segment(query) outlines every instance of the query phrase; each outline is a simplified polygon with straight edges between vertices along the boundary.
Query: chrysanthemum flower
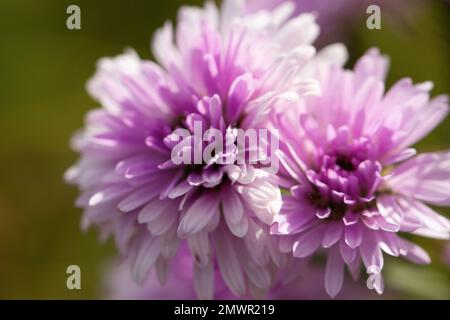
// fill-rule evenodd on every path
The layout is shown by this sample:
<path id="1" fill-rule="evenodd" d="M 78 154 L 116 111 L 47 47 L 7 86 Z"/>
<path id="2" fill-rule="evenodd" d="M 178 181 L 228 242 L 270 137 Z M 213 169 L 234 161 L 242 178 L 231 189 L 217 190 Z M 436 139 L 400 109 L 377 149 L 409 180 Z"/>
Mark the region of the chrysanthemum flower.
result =
<path id="1" fill-rule="evenodd" d="M 448 239 L 450 228 L 449 220 L 435 212 L 429 205 L 450 206 L 450 152 L 440 152 L 417 155 L 412 146 L 424 137 L 444 119 L 448 112 L 448 97 L 440 96 L 430 100 L 429 95 L 432 86 L 429 82 L 415 85 L 407 78 L 401 80 L 385 93 L 384 78 L 389 61 L 375 49 L 371 49 L 357 62 L 353 72 L 334 66 L 317 69 L 316 75 L 321 84 L 322 94 L 318 97 L 306 97 L 294 106 L 287 106 L 274 117 L 275 127 L 279 129 L 284 142 L 279 153 L 281 164 L 279 184 L 290 190 L 283 200 L 282 212 L 277 215 L 271 231 L 282 236 L 279 246 L 283 252 L 292 252 L 294 257 L 302 258 L 309 256 L 321 248 L 326 248 L 328 253 L 325 277 L 325 287 L 330 296 L 335 296 L 341 289 L 345 264 L 353 275 L 357 275 L 362 260 L 370 276 L 369 286 L 373 286 L 380 294 L 383 290 L 383 281 L 380 273 L 383 266 L 383 251 L 393 256 L 402 256 L 416 263 L 429 263 L 430 259 L 424 250 L 399 235 L 399 233 L 410 233 L 436 238 Z"/>
<path id="2" fill-rule="evenodd" d="M 236 129 L 262 128 L 268 112 L 279 99 L 316 93 L 315 81 L 297 77 L 298 73 L 316 52 L 309 44 L 317 37 L 318 29 L 311 14 L 288 20 L 293 6 L 285 4 L 272 11 L 263 11 L 245 15 L 240 1 L 225 1 L 221 14 L 211 2 L 203 8 L 184 7 L 180 10 L 178 24 L 174 34 L 170 22 L 157 32 L 152 45 L 154 54 L 159 64 L 141 60 L 131 51 L 113 59 L 101 59 L 97 73 L 88 85 L 89 92 L 103 107 L 87 115 L 86 128 L 74 140 L 74 148 L 81 153 L 81 159 L 66 175 L 68 181 L 77 184 L 83 192 L 76 203 L 85 210 L 82 223 L 84 228 L 96 224 L 105 237 L 113 233 L 119 251 L 130 261 L 135 280 L 144 281 L 151 267 L 155 265 L 160 280 L 165 281 L 168 262 L 176 253 L 181 239 L 186 239 L 194 259 L 195 285 L 200 298 L 213 297 L 214 265 L 218 265 L 224 281 L 234 295 L 240 296 L 250 292 L 258 295 L 268 289 L 273 282 L 274 266 L 280 264 L 282 259 L 273 238 L 269 237 L 268 228 L 281 206 L 280 190 L 266 179 L 270 173 L 260 165 L 260 160 L 268 158 L 268 154 L 260 154 L 251 161 L 239 163 L 236 158 L 250 152 L 235 140 Z M 172 155 L 203 153 L 205 145 L 196 141 L 195 123 L 202 124 L 201 134 L 212 128 L 217 129 L 231 148 L 193 164 L 175 162 Z M 181 131 L 187 135 L 181 145 L 177 142 Z"/>

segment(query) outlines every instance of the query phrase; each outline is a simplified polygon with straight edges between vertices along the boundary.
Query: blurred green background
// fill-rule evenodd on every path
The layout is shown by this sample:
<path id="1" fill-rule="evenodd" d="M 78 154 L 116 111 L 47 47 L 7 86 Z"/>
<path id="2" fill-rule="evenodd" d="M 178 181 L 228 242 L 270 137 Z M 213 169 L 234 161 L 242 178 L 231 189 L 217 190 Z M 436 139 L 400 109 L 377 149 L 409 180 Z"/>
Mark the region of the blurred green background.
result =
<path id="1" fill-rule="evenodd" d="M 105 259 L 115 254 L 112 243 L 98 244 L 96 231 L 81 233 L 79 226 L 81 211 L 72 206 L 78 191 L 64 184 L 62 175 L 78 156 L 69 149 L 69 140 L 73 132 L 82 126 L 84 113 L 97 105 L 85 92 L 85 82 L 94 73 L 96 60 L 101 57 L 119 54 L 125 47 L 133 47 L 144 58 L 150 58 L 149 45 L 152 32 L 167 19 L 175 20 L 177 8 L 183 4 L 201 4 L 203 1 L 183 0 L 152 1 L 138 0 L 120 1 L 2 0 L 0 6 L 0 129 L 0 298 L 62 299 L 101 298 L 101 276 Z M 410 76 L 417 82 L 432 80 L 435 84 L 434 94 L 450 93 L 450 38 L 450 16 L 448 2 L 423 0 L 419 6 L 403 6 L 400 16 L 392 15 L 385 19 L 382 6 L 382 30 L 368 30 L 365 26 L 366 12 L 354 12 L 359 21 L 347 35 L 335 35 L 335 39 L 348 45 L 352 62 L 369 47 L 376 46 L 391 57 L 391 71 L 388 80 L 389 84 L 403 76 Z M 393 294 L 386 297 L 411 298 L 439 298 L 450 299 L 450 269 L 442 261 L 442 252 L 446 243 L 417 237 L 414 239 L 430 252 L 433 262 L 431 266 L 416 266 L 397 259 L 389 259 L 385 266 L 386 287 Z M 419 151 L 436 150 L 450 147 L 450 117 L 418 146 Z M 82 272 L 82 290 L 69 291 L 66 287 L 66 267 L 71 264 L 80 265 Z M 66 25 L 66 7 L 75 3 L 81 7 L 81 30 L 67 30 Z"/>

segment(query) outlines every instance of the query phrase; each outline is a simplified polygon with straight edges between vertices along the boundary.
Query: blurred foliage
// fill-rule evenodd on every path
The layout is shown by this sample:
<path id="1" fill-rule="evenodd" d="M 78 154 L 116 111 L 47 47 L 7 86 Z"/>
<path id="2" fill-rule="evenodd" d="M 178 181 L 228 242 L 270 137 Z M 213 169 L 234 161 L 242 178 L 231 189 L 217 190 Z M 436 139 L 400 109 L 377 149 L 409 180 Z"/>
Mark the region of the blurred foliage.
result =
<path id="1" fill-rule="evenodd" d="M 69 149 L 69 141 L 73 131 L 82 126 L 84 113 L 97 105 L 87 95 L 84 88 L 86 80 L 94 73 L 96 60 L 101 57 L 116 55 L 128 47 L 134 48 L 144 58 L 151 58 L 149 43 L 153 31 L 168 19 L 174 20 L 177 8 L 182 4 L 199 4 L 203 1 L 137 1 L 90 1 L 86 0 L 66 1 L 57 0 L 23 1 L 3 0 L 0 5 L 0 37 L 1 41 L 0 60 L 0 147 L 0 298 L 98 298 L 104 259 L 114 253 L 113 244 L 99 245 L 94 230 L 84 234 L 78 229 L 81 211 L 73 206 L 77 191 L 63 183 L 62 174 L 78 157 Z M 382 30 L 367 31 L 364 19 L 349 37 L 340 39 L 349 46 L 352 61 L 369 47 L 378 46 L 391 57 L 392 64 L 389 83 L 408 75 L 416 81 L 434 80 L 436 93 L 450 92 L 449 73 L 449 9 L 438 1 L 423 1 L 423 6 L 414 13 L 405 8 L 402 12 L 408 12 L 408 18 L 383 20 Z M 430 252 L 434 262 L 429 268 L 389 260 L 386 269 L 387 287 L 398 292 L 400 298 L 450 298 L 450 272 L 440 260 L 443 242 L 420 239 L 420 243 Z M 417 147 L 422 151 L 449 148 L 450 119 L 448 119 Z M 70 291 L 66 289 L 66 267 L 71 264 L 80 265 L 82 272 L 82 291 Z M 74 3 L 81 7 L 82 30 L 71 31 L 66 28 L 66 7 Z"/>

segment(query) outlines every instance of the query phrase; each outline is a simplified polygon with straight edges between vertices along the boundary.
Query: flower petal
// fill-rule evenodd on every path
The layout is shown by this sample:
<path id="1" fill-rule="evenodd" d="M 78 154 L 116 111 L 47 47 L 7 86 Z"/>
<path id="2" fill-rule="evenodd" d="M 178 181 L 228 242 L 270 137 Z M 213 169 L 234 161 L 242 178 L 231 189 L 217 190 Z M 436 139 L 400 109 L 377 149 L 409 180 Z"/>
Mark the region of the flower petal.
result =
<path id="1" fill-rule="evenodd" d="M 334 297 L 339 293 L 342 287 L 343 281 L 344 262 L 341 257 L 337 246 L 336 246 L 329 250 L 325 273 L 325 287 L 326 291 L 329 296 Z"/>
<path id="2" fill-rule="evenodd" d="M 219 198 L 215 195 L 204 195 L 199 198 L 187 209 L 186 213 L 182 217 L 178 229 L 178 236 L 181 238 L 187 238 L 200 231 L 205 228 L 215 215 L 219 215 Z"/>

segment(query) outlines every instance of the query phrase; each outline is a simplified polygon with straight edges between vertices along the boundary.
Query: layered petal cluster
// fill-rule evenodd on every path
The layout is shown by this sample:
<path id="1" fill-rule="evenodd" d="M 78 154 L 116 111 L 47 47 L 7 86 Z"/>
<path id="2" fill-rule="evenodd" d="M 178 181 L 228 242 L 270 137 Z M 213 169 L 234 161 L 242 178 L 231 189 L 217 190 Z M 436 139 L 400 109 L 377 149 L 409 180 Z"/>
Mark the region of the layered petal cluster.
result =
<path id="1" fill-rule="evenodd" d="M 128 265 L 121 263 L 110 263 L 105 270 L 106 275 L 103 287 L 104 297 L 109 299 L 158 300 L 174 299 L 181 300 L 192 300 L 197 298 L 193 276 L 193 258 L 186 246 L 182 245 L 174 258 L 166 283 L 160 284 L 155 270 L 151 270 L 144 283 L 138 285 L 130 275 Z M 268 300 L 285 299 L 295 300 L 316 299 L 330 299 L 323 287 L 316 285 L 322 281 L 323 273 L 323 265 L 314 264 L 309 261 L 297 259 L 279 271 L 274 285 L 263 298 Z M 347 281 L 344 290 L 340 295 L 340 299 L 351 299 L 356 296 L 362 299 L 369 299 L 376 298 L 375 294 L 367 290 L 363 284 Z M 235 300 L 236 296 L 232 294 L 224 282 L 217 267 L 214 271 L 215 284 L 213 297 L 217 300 Z M 252 297 L 247 295 L 239 298 L 248 299 Z M 297 272 L 300 267 L 302 271 L 301 275 Z"/>
<path id="2" fill-rule="evenodd" d="M 450 206 L 450 151 L 417 155 L 412 146 L 423 138 L 443 120 L 448 112 L 448 96 L 440 96 L 430 99 L 431 83 L 414 84 L 407 78 L 400 80 L 385 92 L 384 78 L 388 67 L 388 60 L 375 49 L 370 49 L 356 64 L 353 70 L 346 70 L 336 64 L 316 68 L 315 75 L 321 85 L 322 95 L 306 97 L 296 104 L 288 104 L 273 116 L 274 126 L 280 130 L 281 142 L 279 153 L 281 165 L 278 181 L 279 185 L 289 190 L 283 197 L 282 210 L 276 217 L 270 232 L 281 236 L 280 249 L 284 252 L 292 252 L 294 257 L 305 258 L 322 248 L 328 255 L 325 274 L 325 289 L 333 297 L 342 289 L 344 266 L 356 277 L 362 261 L 370 275 L 368 285 L 381 294 L 383 290 L 383 280 L 380 273 L 383 267 L 383 252 L 393 256 L 402 256 L 416 263 L 430 263 L 430 258 L 424 250 L 402 237 L 398 233 L 409 233 L 441 239 L 449 239 L 450 221 L 436 212 L 430 205 Z"/>
<path id="3" fill-rule="evenodd" d="M 79 186 L 82 192 L 77 201 L 78 206 L 84 208 L 83 228 L 95 225 L 105 238 L 112 234 L 120 252 L 129 262 L 133 277 L 142 283 L 153 266 L 161 282 L 167 280 L 168 265 L 177 252 L 181 242 L 186 242 L 194 259 L 193 271 L 196 293 L 202 298 L 213 298 L 216 265 L 228 289 L 236 296 L 249 294 L 260 295 L 272 285 L 276 269 L 284 261 L 275 238 L 269 236 L 269 227 L 281 206 L 281 194 L 278 186 L 266 180 L 269 173 L 260 162 L 270 156 L 266 153 L 257 153 L 257 158 L 245 157 L 251 150 L 237 141 L 236 131 L 263 128 L 270 111 L 279 100 L 317 93 L 317 80 L 297 76 L 316 53 L 310 44 L 319 32 L 312 15 L 301 15 L 288 21 L 294 8 L 288 2 L 271 11 L 259 11 L 247 14 L 241 1 L 225 1 L 220 12 L 212 2 L 202 8 L 184 7 L 180 10 L 176 29 L 169 23 L 156 32 L 152 45 L 153 53 L 159 63 L 141 60 L 132 50 L 112 59 L 106 58 L 99 61 L 97 74 L 88 82 L 88 91 L 103 107 L 88 114 L 85 129 L 74 137 L 73 146 L 82 157 L 66 174 L 66 180 Z M 209 128 L 222 134 L 225 149 L 200 158 L 207 146 L 202 139 Z M 174 155 L 187 161 L 174 162 Z"/>

